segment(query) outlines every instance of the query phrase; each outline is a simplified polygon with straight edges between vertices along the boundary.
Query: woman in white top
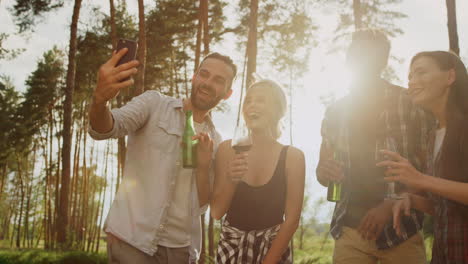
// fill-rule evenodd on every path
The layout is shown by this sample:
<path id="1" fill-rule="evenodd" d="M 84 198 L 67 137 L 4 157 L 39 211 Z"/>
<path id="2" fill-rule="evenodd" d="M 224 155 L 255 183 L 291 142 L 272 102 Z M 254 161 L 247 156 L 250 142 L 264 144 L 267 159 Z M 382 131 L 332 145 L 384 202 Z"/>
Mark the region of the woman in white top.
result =
<path id="1" fill-rule="evenodd" d="M 394 227 L 399 234 L 400 228 L 400 218 L 403 213 L 408 215 L 411 207 L 434 216 L 434 240 L 431 264 L 457 264 L 468 263 L 468 76 L 466 68 L 457 55 L 443 51 L 420 52 L 412 58 L 409 76 L 409 93 L 414 103 L 433 113 L 438 122 L 437 130 L 433 133 L 427 160 L 428 167 L 427 174 L 418 171 L 405 159 L 395 153 L 382 151 L 392 159 L 376 165 L 388 168 L 386 172 L 388 181 L 397 181 L 426 193 L 428 195 L 405 194 L 404 199 L 396 202 L 394 206 Z"/>

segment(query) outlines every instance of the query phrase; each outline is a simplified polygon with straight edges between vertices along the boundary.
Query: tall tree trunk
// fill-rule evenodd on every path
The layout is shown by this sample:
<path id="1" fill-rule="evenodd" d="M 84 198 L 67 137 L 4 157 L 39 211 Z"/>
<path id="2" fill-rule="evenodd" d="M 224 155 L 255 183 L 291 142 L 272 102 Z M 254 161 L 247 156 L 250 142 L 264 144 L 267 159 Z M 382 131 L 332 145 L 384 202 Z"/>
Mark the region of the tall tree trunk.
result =
<path id="1" fill-rule="evenodd" d="M 257 36 L 258 4 L 258 0 L 251 0 L 250 5 L 249 31 L 248 37 L 247 48 L 247 54 L 248 52 L 247 61 L 247 88 L 253 83 L 253 78 L 252 74 L 256 71 L 257 43 Z"/>
<path id="2" fill-rule="evenodd" d="M 37 213 L 36 215 L 38 205 L 40 201 L 41 200 L 39 200 L 34 201 L 33 199 L 32 212 L 34 212 L 34 213 L 32 217 L 32 227 L 31 229 L 29 238 L 30 238 L 28 247 L 30 248 L 34 247 L 34 240 L 36 233 L 36 229 L 39 229 L 39 232 L 41 232 L 39 226 L 40 228 L 40 224 L 38 224 Z M 39 194 L 40 191 L 39 186 L 37 188 Z M 32 198 L 34 198 L 33 196 Z"/>
<path id="3" fill-rule="evenodd" d="M 301 224 L 299 228 L 299 249 L 302 250 L 303 250 L 304 234 L 305 233 L 303 219 L 301 219 Z"/>
<path id="4" fill-rule="evenodd" d="M 170 71 L 169 80 L 170 87 L 169 88 L 168 96 L 173 97 L 175 96 L 175 91 L 174 93 L 175 88 L 175 84 L 174 67 L 173 53 L 175 53 L 172 50 L 170 57 L 170 63 L 168 67 Z"/>
<path id="5" fill-rule="evenodd" d="M 98 240 L 96 245 L 95 252 L 98 252 L 100 243 L 100 239 L 103 216 L 103 212 L 105 204 L 105 194 L 107 191 L 107 187 L 109 186 L 108 173 L 108 159 L 110 151 L 110 146 L 109 142 L 106 146 L 106 149 L 104 159 L 104 170 L 105 184 L 103 187 L 102 198 L 100 199 L 101 203 L 101 207 L 99 224 L 98 235 Z"/>
<path id="6" fill-rule="evenodd" d="M 187 73 L 187 58 L 184 58 L 184 88 L 185 97 L 188 98 L 189 96 L 189 89 Z M 184 50 L 186 50 L 186 46 L 184 42 Z"/>
<path id="7" fill-rule="evenodd" d="M 69 191 L 69 199 L 71 205 L 68 213 L 70 217 L 69 230 L 75 230 L 71 234 L 70 238 L 70 242 L 74 242 L 75 236 L 79 230 L 77 226 L 76 219 L 77 219 L 76 215 L 78 211 L 79 204 L 78 201 L 79 197 L 78 193 L 79 187 L 79 180 L 78 182 L 80 164 L 79 164 L 81 149 L 81 143 L 80 145 L 82 134 L 82 129 L 76 129 L 75 134 L 75 147 L 73 159 L 73 176 L 71 180 L 71 183 Z"/>
<path id="8" fill-rule="evenodd" d="M 33 146 L 33 156 L 31 160 L 27 160 L 28 165 L 26 166 L 28 169 L 26 172 L 26 204 L 25 209 L 24 230 L 24 235 L 23 246 L 28 248 L 29 244 L 30 231 L 29 228 L 29 219 L 31 211 L 35 212 L 31 210 L 31 197 L 33 193 L 32 188 L 33 190 L 33 184 L 35 167 L 36 155 L 36 150 L 37 146 L 35 143 Z M 32 168 L 30 170 L 29 167 L 29 162 L 33 163 L 32 164 Z M 31 177 L 28 176 L 31 175 Z"/>
<path id="9" fill-rule="evenodd" d="M 200 63 L 201 51 L 201 39 L 203 28 L 203 11 L 204 7 L 203 6 L 205 2 L 204 0 L 199 0 L 198 17 L 197 33 L 196 37 L 195 54 L 195 60 L 194 71 L 196 72 L 198 68 Z"/>
<path id="10" fill-rule="evenodd" d="M 174 52 L 172 52 L 171 59 L 171 63 L 173 74 L 173 78 L 175 90 L 175 94 L 177 98 L 179 98 L 181 94 L 180 95 L 179 84 L 179 79 L 177 66 L 175 60 L 176 60 Z"/>
<path id="11" fill-rule="evenodd" d="M 46 175 L 46 181 L 44 191 L 44 233 L 45 231 L 44 238 L 44 248 L 49 250 L 50 246 L 50 242 L 52 237 L 52 225 L 53 217 L 52 219 L 51 201 L 53 198 L 51 190 L 51 186 L 53 186 L 53 180 L 52 176 L 53 172 L 53 144 L 54 136 L 53 138 L 54 124 L 53 111 L 52 107 L 49 107 L 49 115 L 48 148 L 48 155 L 48 159 Z"/>
<path id="12" fill-rule="evenodd" d="M 63 140 L 63 136 L 59 133 L 57 137 L 58 145 L 58 151 L 55 176 L 55 180 L 53 189 L 51 185 L 51 193 L 55 193 L 54 201 L 54 205 L 53 209 L 51 213 L 50 221 L 51 229 L 51 248 L 55 249 L 57 244 L 58 229 L 57 224 L 58 226 L 58 216 L 60 196 L 60 190 L 59 185 L 61 178 L 61 165 L 62 149 L 60 146 Z M 63 118 L 60 118 L 62 114 L 58 115 L 59 120 L 59 125 L 54 126 L 56 127 L 63 126 Z M 49 208 L 53 208 L 50 205 Z"/>
<path id="13" fill-rule="evenodd" d="M 459 42 L 457 28 L 456 6 L 456 1 L 454 0 L 446 0 L 447 11 L 447 15 L 448 23 L 447 21 L 449 40 L 449 46 L 450 50 L 458 55 L 459 55 L 460 50 L 459 46 Z"/>
<path id="14" fill-rule="evenodd" d="M 2 200 L 2 196 L 5 180 L 6 182 L 7 175 L 6 170 L 7 172 L 7 164 L 5 161 L 5 163 L 1 165 L 0 172 L 1 170 L 0 179 L 0 203 Z M 0 218 L 0 241 L 4 239 L 5 239 L 5 234 L 9 233 L 8 232 L 5 228 L 5 224 L 4 226 L 5 221 L 8 217 L 9 211 L 5 211 Z"/>
<path id="15" fill-rule="evenodd" d="M 136 77 L 135 82 L 135 89 L 134 96 L 137 96 L 144 92 L 144 80 L 147 48 L 146 47 L 146 38 L 145 21 L 144 4 L 144 0 L 138 0 L 139 20 L 139 29 L 138 52 L 138 59 L 140 63 Z"/>
<path id="16" fill-rule="evenodd" d="M 290 117 L 289 115 L 290 123 L 289 121 L 290 137 L 290 144 L 292 147 L 293 143 L 293 87 L 292 83 L 293 79 L 293 70 L 291 66 L 290 67 L 290 79 L 289 86 L 290 98 L 290 102 L 289 107 L 290 107 L 289 111 Z"/>
<path id="17" fill-rule="evenodd" d="M 353 8 L 354 20 L 355 30 L 362 28 L 362 15 L 361 4 L 360 0 L 353 0 Z"/>
<path id="18" fill-rule="evenodd" d="M 18 174 L 20 195 L 21 195 L 20 200 L 19 218 L 17 224 L 16 243 L 16 247 L 19 248 L 21 247 L 21 227 L 22 221 L 23 207 L 25 194 L 24 185 L 23 172 L 22 167 L 23 165 L 17 153 Z"/>
<path id="19" fill-rule="evenodd" d="M 75 0 L 70 31 L 70 36 L 68 60 L 68 65 L 66 81 L 64 108 L 63 117 L 64 115 L 63 132 L 62 163 L 62 167 L 60 195 L 60 202 L 58 210 L 58 216 L 57 223 L 58 232 L 57 241 L 61 247 L 65 249 L 69 247 L 67 243 L 68 219 L 68 199 L 70 180 L 70 171 L 71 139 L 72 117 L 72 107 L 75 82 L 75 75 L 76 61 L 75 61 L 77 46 L 77 32 L 80 9 L 82 0 Z"/>
<path id="20" fill-rule="evenodd" d="M 3 232 L 2 236 L 0 238 L 2 240 L 7 240 L 10 238 L 9 233 L 11 221 L 12 212 L 11 207 L 11 205 L 10 205 L 7 210 L 6 214 L 4 213 L 5 218 L 3 219 L 3 223 L 1 223 Z"/>
<path id="21" fill-rule="evenodd" d="M 115 17 L 115 11 L 114 0 L 109 0 L 110 8 L 110 27 L 111 31 L 110 33 L 112 45 L 113 50 L 116 50 L 118 40 L 116 28 Z"/>
<path id="22" fill-rule="evenodd" d="M 292 262 L 290 263 L 294 263 L 294 237 L 292 237 L 290 241 L 291 254 L 291 258 Z"/>
<path id="23" fill-rule="evenodd" d="M 203 3 L 202 8 L 203 29 L 203 37 L 204 49 L 204 53 L 203 51 L 204 56 L 208 55 L 210 51 L 210 45 L 209 26 L 208 22 L 209 20 L 209 12 L 208 0 L 202 0 Z"/>
<path id="24" fill-rule="evenodd" d="M 88 221 L 88 215 L 90 212 L 92 216 L 92 211 L 90 211 L 89 206 L 89 199 L 94 196 L 94 191 L 91 185 L 90 184 L 90 179 L 91 175 L 88 172 L 87 166 L 86 163 L 86 154 L 84 151 L 83 155 L 82 174 L 84 180 L 83 187 L 83 194 L 82 192 L 83 197 L 82 212 L 81 222 L 80 237 L 80 242 L 83 244 L 83 250 L 85 245 L 86 239 L 86 233 L 89 228 Z M 84 144 L 86 144 L 85 138 L 84 140 Z"/>
<path id="25" fill-rule="evenodd" d="M 16 188 L 15 194 L 16 200 L 9 209 L 12 211 L 13 223 L 12 232 L 10 236 L 10 248 L 13 248 L 14 239 L 15 235 L 15 230 L 17 231 L 17 229 L 15 229 L 15 225 L 17 223 L 18 217 L 19 214 L 15 211 L 18 211 L 13 209 L 18 206 L 18 198 L 19 188 Z"/>
<path id="26" fill-rule="evenodd" d="M 7 171 L 7 163 L 3 163 L 0 169 L 1 170 L 0 177 L 0 201 L 2 200 L 2 196 L 4 187 L 4 184 L 6 180 L 7 176 L 6 169 Z"/>
<path id="27" fill-rule="evenodd" d="M 202 243 L 200 255 L 199 264 L 205 264 L 206 256 L 206 242 L 205 244 L 206 236 L 206 231 L 205 226 L 206 228 L 205 221 L 205 214 L 203 214 L 199 217 L 201 217 L 201 228 L 202 234 L 201 241 Z"/>
<path id="28" fill-rule="evenodd" d="M 214 220 L 209 213 L 208 235 L 208 254 L 212 260 L 215 256 L 214 253 Z"/>
<path id="29" fill-rule="evenodd" d="M 126 152 L 126 144 L 125 139 L 124 137 L 120 137 L 119 139 L 118 137 L 118 154 L 117 177 L 120 178 L 123 173 L 124 164 Z M 110 14 L 111 32 L 110 32 L 113 50 L 116 50 L 118 39 L 117 35 L 115 19 L 115 15 L 114 0 L 109 0 L 110 2 Z M 121 107 L 122 106 L 123 96 L 127 93 L 126 88 L 122 90 L 117 97 L 117 107 Z"/>

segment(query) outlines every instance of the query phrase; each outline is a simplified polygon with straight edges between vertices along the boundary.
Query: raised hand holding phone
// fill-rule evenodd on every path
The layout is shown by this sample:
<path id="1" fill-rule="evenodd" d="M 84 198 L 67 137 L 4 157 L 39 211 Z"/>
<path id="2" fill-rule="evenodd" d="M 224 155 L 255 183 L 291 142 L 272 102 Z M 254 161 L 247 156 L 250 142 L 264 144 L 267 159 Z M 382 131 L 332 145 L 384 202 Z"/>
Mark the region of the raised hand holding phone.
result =
<path id="1" fill-rule="evenodd" d="M 127 49 L 127 52 L 121 57 L 116 66 L 119 66 L 128 62 L 135 60 L 138 46 L 138 44 L 136 41 L 125 39 L 119 39 L 116 50 L 117 52 L 125 48 Z M 131 78 L 129 77 L 121 81 L 125 81 L 127 80 Z"/>
<path id="2" fill-rule="evenodd" d="M 121 44 L 120 47 L 123 47 L 119 50 L 114 52 L 111 58 L 99 68 L 96 88 L 94 92 L 94 102 L 97 104 L 104 104 L 108 101 L 116 97 L 121 89 L 130 86 L 135 82 L 129 78 L 138 72 L 136 68 L 139 64 L 139 62 L 133 59 L 127 62 L 125 61 L 136 56 L 131 54 L 129 58 L 124 56 L 131 50 L 129 48 L 125 47 Z M 136 47 L 131 52 L 136 54 Z M 131 43 L 127 41 L 126 44 Z"/>

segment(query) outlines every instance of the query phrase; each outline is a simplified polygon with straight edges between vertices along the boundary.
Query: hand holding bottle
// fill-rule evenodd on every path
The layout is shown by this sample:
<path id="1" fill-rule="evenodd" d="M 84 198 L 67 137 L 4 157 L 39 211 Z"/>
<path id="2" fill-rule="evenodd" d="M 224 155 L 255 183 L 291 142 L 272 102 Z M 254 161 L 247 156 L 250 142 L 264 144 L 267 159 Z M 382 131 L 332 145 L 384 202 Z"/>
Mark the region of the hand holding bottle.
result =
<path id="1" fill-rule="evenodd" d="M 338 182 L 338 183 L 342 182 L 344 178 L 343 165 L 342 163 L 338 161 L 336 157 L 335 152 L 331 145 L 325 142 L 321 147 L 320 159 L 319 164 L 317 168 L 317 173 L 320 178 L 321 179 L 327 182 Z"/>

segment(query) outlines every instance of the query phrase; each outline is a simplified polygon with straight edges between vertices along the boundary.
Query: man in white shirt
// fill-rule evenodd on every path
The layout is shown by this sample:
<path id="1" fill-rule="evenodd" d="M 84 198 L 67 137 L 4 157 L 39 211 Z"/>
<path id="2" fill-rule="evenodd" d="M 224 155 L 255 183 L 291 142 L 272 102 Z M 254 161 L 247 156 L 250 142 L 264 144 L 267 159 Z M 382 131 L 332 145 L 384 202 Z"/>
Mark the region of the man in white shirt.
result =
<path id="1" fill-rule="evenodd" d="M 206 211 L 211 193 L 211 161 L 217 146 L 221 140 L 210 118 L 209 112 L 222 100 L 228 99 L 232 92 L 231 87 L 237 71 L 236 67 L 229 57 L 214 52 L 203 59 L 192 80 L 192 89 L 190 98 L 178 99 L 163 95 L 156 91 L 148 91 L 134 98 L 126 105 L 118 109 L 110 110 L 107 104 L 109 100 L 115 98 L 120 90 L 133 84 L 133 79 L 124 80 L 137 72 L 138 60 L 115 66 L 127 50 L 123 49 L 114 54 L 99 70 L 97 84 L 90 109 L 90 135 L 97 140 L 120 137 L 128 135 L 127 153 L 123 179 L 109 212 L 104 228 L 108 236 L 108 253 L 109 263 L 194 263 L 199 256 L 201 245 L 201 234 L 200 215 Z M 184 169 L 181 164 L 181 142 L 185 121 L 184 111 L 192 110 L 199 145 L 198 150 L 198 169 Z"/>

